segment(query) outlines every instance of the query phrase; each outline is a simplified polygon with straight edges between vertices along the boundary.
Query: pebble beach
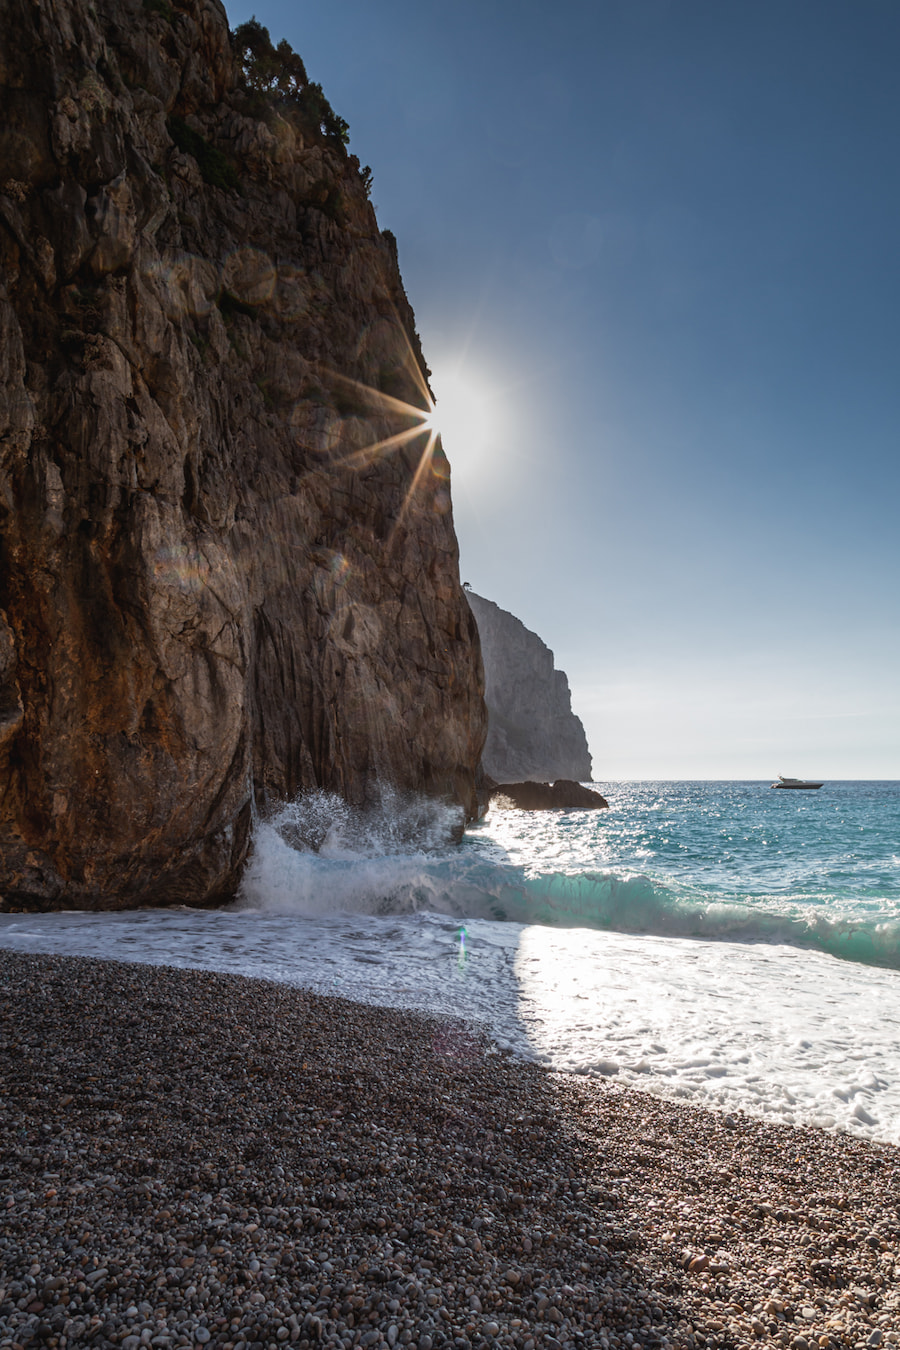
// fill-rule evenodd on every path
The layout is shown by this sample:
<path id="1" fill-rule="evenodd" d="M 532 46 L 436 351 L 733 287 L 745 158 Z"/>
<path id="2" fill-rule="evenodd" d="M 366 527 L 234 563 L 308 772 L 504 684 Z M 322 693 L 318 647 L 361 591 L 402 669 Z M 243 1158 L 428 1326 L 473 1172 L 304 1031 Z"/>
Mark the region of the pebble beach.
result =
<path id="1" fill-rule="evenodd" d="M 0 1146 L 0 1347 L 211 1346 L 232 1350 L 322 1346 L 515 1347 L 527 1350 L 587 1347 L 786 1347 L 825 1350 L 900 1344 L 900 1150 L 835 1133 L 788 1127 L 668 1102 L 609 1082 L 548 1071 L 500 1051 L 478 1026 L 330 998 L 282 984 L 210 972 L 0 951 Z"/>

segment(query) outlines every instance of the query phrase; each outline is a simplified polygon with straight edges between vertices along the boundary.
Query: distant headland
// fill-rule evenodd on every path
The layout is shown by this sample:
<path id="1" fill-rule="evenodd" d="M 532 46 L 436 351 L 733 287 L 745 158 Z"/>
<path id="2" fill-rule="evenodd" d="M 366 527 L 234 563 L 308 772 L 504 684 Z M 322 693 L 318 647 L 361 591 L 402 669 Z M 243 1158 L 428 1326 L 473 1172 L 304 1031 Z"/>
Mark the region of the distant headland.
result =
<path id="1" fill-rule="evenodd" d="M 584 782 L 592 779 L 592 762 L 583 725 L 573 710 L 566 673 L 555 668 L 553 651 L 515 616 L 467 588 L 467 596 L 478 625 L 485 672 L 485 696 L 488 709 L 488 732 L 482 759 L 485 772 L 498 782 L 553 780 L 559 778 Z"/>

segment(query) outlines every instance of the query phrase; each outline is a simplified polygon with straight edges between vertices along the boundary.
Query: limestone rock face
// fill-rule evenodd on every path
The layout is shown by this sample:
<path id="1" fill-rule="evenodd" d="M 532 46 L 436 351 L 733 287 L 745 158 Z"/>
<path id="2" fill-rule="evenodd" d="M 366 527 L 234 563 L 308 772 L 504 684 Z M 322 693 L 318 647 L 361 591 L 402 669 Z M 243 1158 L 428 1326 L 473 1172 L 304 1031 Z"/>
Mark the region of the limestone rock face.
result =
<path id="1" fill-rule="evenodd" d="M 488 732 L 482 759 L 484 771 L 498 783 L 525 780 L 543 782 L 557 778 L 591 781 L 592 774 L 591 758 L 582 722 L 573 712 L 566 673 L 555 669 L 553 652 L 516 617 L 470 590 L 466 593 L 478 626 L 485 672 L 485 696 L 488 709 Z"/>
<path id="2" fill-rule="evenodd" d="M 383 786 L 429 794 L 476 814 L 475 777 L 486 727 L 477 630 L 460 585 L 446 461 L 408 406 L 425 407 L 425 369 L 391 239 L 380 234 L 357 163 L 323 122 L 242 90 L 224 11 L 217 0 L 0 0 L 0 896 L 5 907 L 124 906 L 215 902 L 232 894 L 246 854 L 252 813 L 317 786 L 364 804 Z"/>

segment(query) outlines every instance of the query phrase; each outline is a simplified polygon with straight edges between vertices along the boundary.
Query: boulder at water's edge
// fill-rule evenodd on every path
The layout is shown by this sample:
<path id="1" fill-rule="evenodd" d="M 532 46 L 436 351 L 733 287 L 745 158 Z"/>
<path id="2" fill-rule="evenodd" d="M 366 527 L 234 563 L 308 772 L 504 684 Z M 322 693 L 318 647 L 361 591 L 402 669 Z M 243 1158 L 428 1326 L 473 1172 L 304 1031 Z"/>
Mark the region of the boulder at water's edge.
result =
<path id="1" fill-rule="evenodd" d="M 520 810 L 570 809 L 599 809 L 608 807 L 608 802 L 601 794 L 574 781 L 560 779 L 552 784 L 527 781 L 516 783 L 498 784 L 491 789 L 490 798 L 500 804 L 505 800 Z"/>

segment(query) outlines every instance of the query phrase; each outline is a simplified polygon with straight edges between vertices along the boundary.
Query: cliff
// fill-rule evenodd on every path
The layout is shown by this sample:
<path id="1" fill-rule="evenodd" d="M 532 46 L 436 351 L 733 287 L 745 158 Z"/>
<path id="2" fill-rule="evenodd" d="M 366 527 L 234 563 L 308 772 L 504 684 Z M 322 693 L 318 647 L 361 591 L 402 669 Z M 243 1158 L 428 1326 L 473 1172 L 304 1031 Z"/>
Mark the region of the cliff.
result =
<path id="1" fill-rule="evenodd" d="M 344 149 L 345 128 L 295 57 L 275 78 L 233 49 L 224 9 L 210 0 L 0 0 L 0 780 L 0 895 L 5 908 L 213 903 L 232 894 L 247 851 L 253 802 L 260 810 L 319 786 L 364 804 L 384 785 L 428 794 L 475 814 L 475 775 L 486 725 L 477 632 L 459 584 L 446 459 L 421 428 L 427 376 L 391 237 L 380 234 L 357 161 Z"/>
<path id="2" fill-rule="evenodd" d="M 582 722 L 573 712 L 566 673 L 555 669 L 553 652 L 514 616 L 469 590 L 467 596 L 478 626 L 485 672 L 485 695 L 488 711 L 488 732 L 482 758 L 484 771 L 500 783 L 522 780 L 551 781 L 559 777 L 590 782 L 592 774 L 591 758 Z"/>

